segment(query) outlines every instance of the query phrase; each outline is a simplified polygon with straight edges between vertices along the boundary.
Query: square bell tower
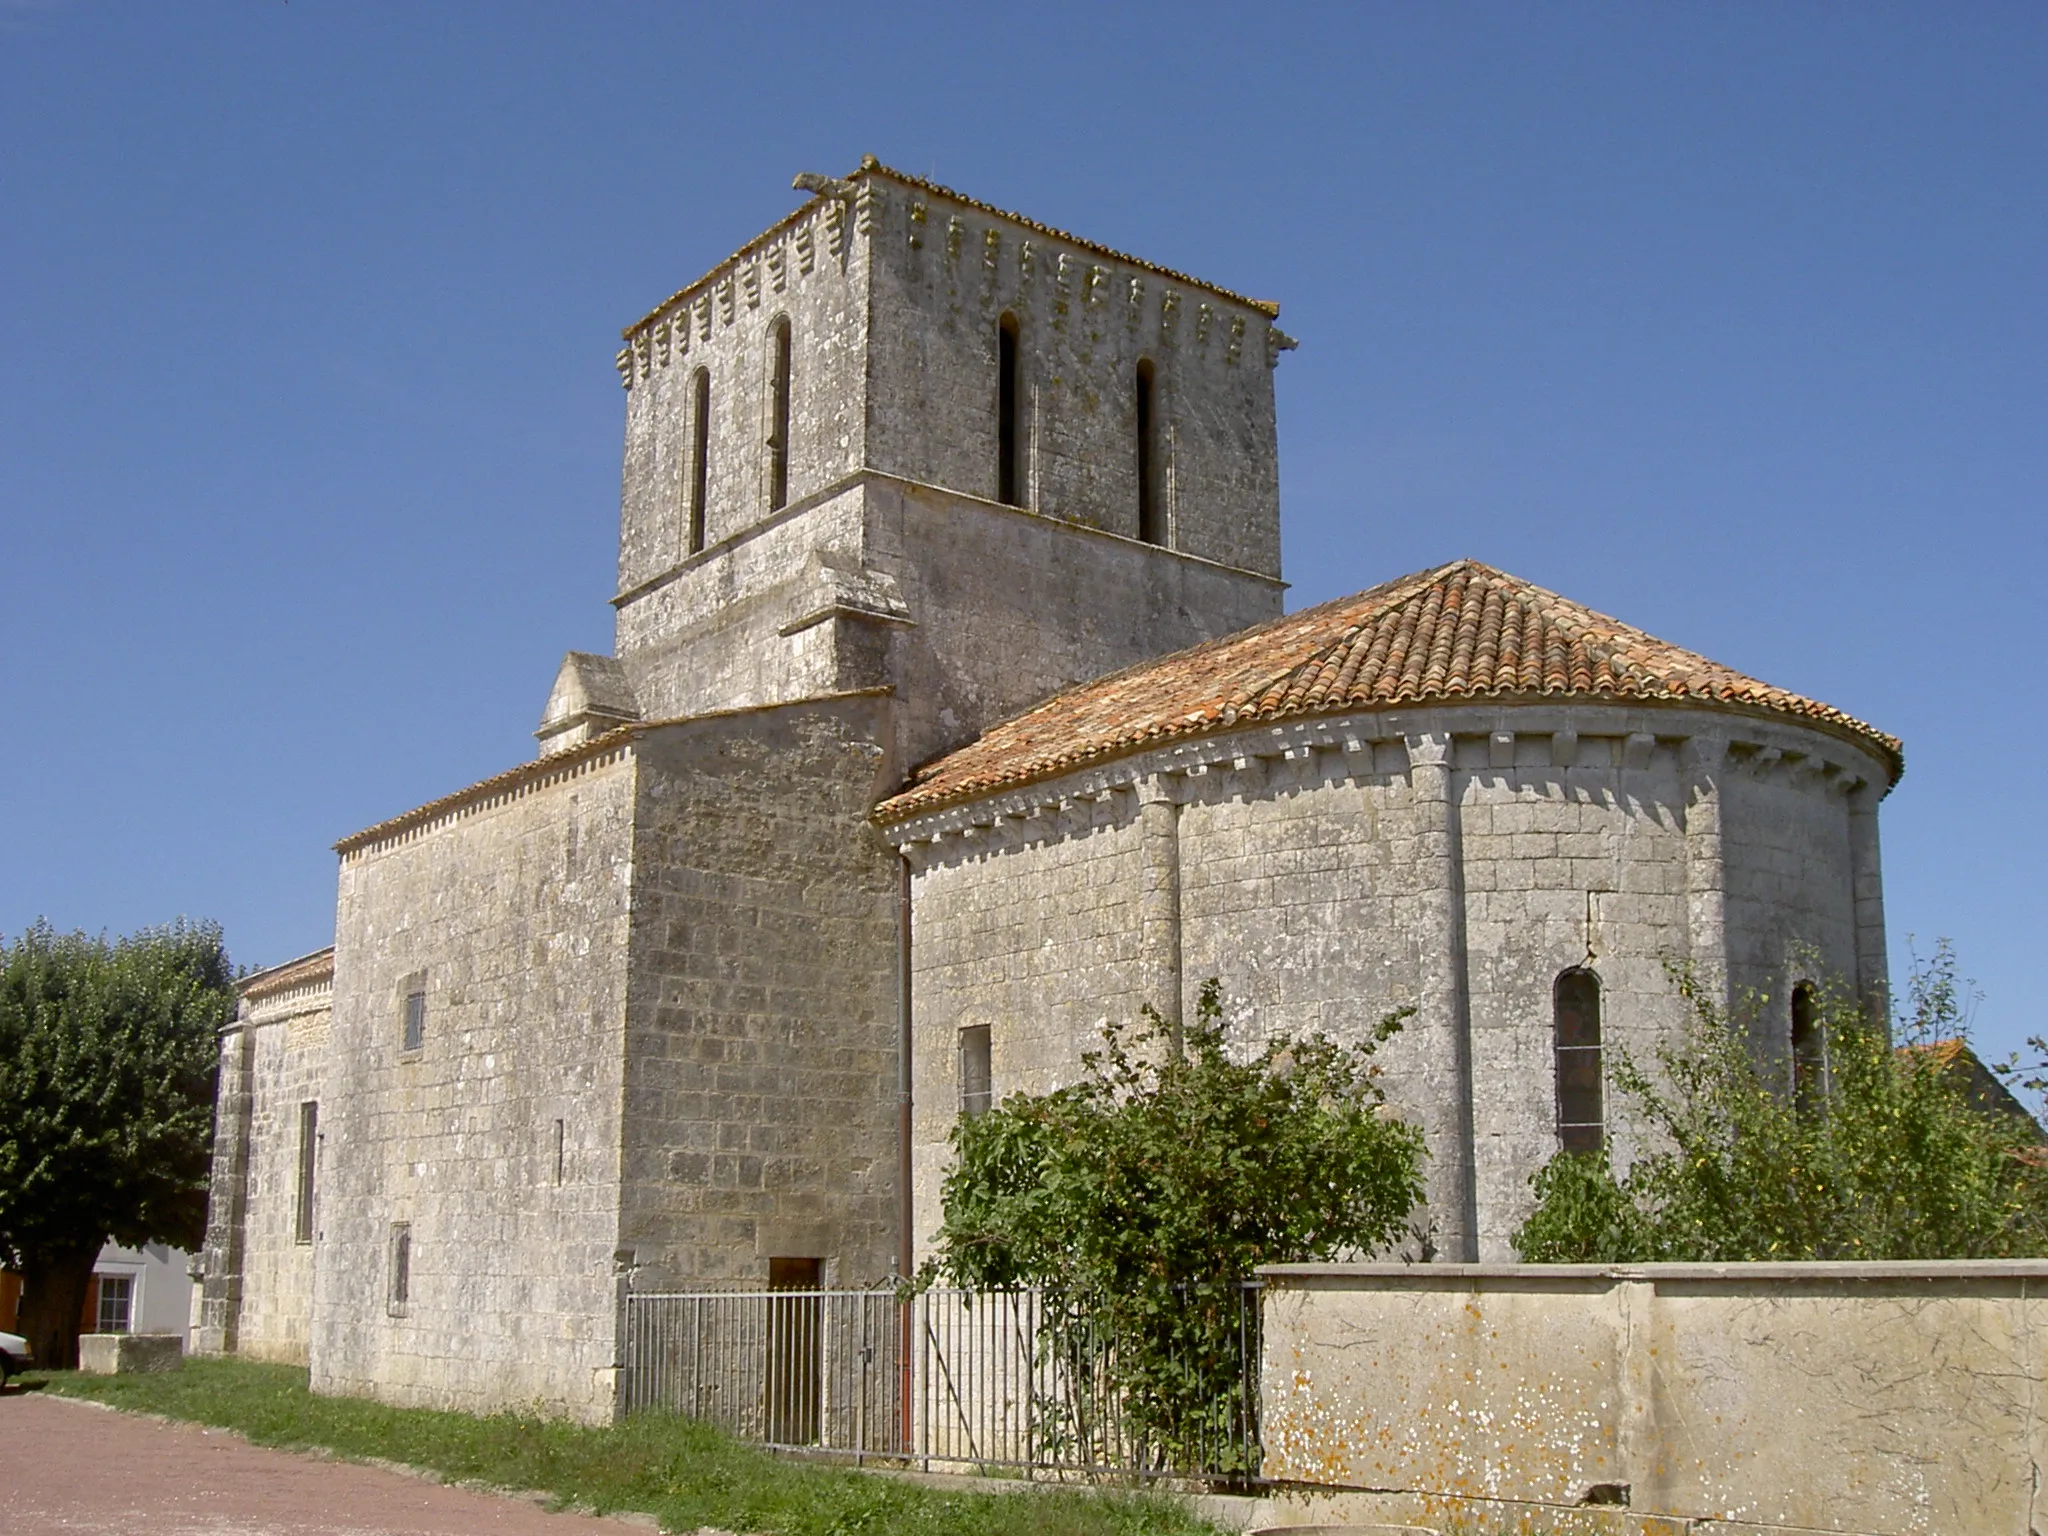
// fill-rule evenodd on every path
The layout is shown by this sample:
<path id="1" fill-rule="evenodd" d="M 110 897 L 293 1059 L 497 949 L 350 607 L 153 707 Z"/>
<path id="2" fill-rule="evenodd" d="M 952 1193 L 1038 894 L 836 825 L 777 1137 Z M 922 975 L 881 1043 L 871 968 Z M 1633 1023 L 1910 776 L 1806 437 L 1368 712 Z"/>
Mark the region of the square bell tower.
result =
<path id="1" fill-rule="evenodd" d="M 798 176 L 805 203 L 629 328 L 617 362 L 628 397 L 615 655 L 642 719 L 670 718 L 861 689 L 890 688 L 898 706 L 897 750 L 905 769 L 1065 686 L 1276 616 L 1282 610 L 1273 367 L 1291 342 L 1275 325 L 1277 308 L 977 202 L 868 158 L 846 179 Z"/>

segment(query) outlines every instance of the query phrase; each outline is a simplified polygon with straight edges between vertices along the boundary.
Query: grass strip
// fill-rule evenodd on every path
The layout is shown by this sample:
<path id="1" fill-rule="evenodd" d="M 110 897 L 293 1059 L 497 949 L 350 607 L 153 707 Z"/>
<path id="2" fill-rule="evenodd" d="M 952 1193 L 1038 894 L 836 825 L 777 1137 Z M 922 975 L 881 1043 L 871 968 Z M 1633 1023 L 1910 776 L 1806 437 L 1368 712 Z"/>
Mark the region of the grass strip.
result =
<path id="1" fill-rule="evenodd" d="M 98 1377 L 58 1371 L 26 1378 L 54 1394 L 235 1430 L 256 1444 L 291 1449 L 319 1448 L 353 1459 L 379 1458 L 430 1471 L 447 1479 L 550 1494 L 563 1506 L 654 1514 L 667 1531 L 691 1532 L 702 1526 L 779 1536 L 852 1536 L 883 1532 L 907 1536 L 1214 1536 L 1214 1529 L 1167 1497 L 1125 1492 L 1019 1490 L 990 1494 L 948 1492 L 851 1470 L 775 1458 L 697 1421 L 646 1414 L 596 1429 L 533 1413 L 467 1414 L 389 1406 L 361 1399 L 313 1395 L 304 1369 L 219 1358 L 194 1358 L 172 1373 Z"/>

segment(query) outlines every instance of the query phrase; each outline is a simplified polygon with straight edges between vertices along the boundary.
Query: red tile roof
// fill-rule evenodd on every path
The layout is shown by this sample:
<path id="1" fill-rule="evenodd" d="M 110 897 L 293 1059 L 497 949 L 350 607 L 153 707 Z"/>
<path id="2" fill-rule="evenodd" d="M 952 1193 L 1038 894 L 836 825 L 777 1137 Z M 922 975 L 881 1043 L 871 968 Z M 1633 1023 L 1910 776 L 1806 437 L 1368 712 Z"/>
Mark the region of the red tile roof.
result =
<path id="1" fill-rule="evenodd" d="M 1084 684 L 989 730 L 978 740 L 915 771 L 908 788 L 876 808 L 876 819 L 890 822 L 1166 742 L 1267 721 L 1443 702 L 1502 701 L 1679 702 L 1778 714 L 1829 728 L 1878 753 L 1896 780 L 1904 768 L 1899 741 L 1835 709 L 1767 685 L 1481 563 L 1462 559 Z"/>

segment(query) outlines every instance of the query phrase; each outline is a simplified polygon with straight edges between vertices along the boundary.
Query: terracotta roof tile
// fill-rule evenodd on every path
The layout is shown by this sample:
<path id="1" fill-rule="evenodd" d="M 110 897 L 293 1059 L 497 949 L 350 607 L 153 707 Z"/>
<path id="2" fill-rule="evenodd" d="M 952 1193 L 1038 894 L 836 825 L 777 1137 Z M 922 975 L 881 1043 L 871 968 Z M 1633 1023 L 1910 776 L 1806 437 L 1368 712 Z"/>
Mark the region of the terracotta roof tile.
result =
<path id="1" fill-rule="evenodd" d="M 1165 742 L 1269 720 L 1431 703 L 1498 700 L 1698 703 L 1779 714 L 1831 728 L 1879 754 L 1895 781 L 1904 768 L 1899 741 L 1838 710 L 1763 683 L 1481 563 L 1465 560 L 1407 577 L 1085 684 L 989 730 L 973 743 L 920 768 L 906 790 L 876 808 L 878 821 L 897 820 Z"/>

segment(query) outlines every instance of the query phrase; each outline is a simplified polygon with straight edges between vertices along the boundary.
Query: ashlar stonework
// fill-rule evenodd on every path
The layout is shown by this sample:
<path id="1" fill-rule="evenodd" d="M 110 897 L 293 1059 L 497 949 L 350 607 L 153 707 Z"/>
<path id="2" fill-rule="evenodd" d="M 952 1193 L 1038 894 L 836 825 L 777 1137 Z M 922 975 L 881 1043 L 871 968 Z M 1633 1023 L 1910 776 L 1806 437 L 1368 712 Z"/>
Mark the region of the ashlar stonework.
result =
<path id="1" fill-rule="evenodd" d="M 1417 1010 L 1386 1058 L 1391 1096 L 1429 1140 L 1428 1246 L 1442 1259 L 1503 1258 L 1535 1171 L 1569 1134 L 1602 1138 L 1626 1161 L 1642 1132 L 1560 1065 L 1559 977 L 1598 997 L 1598 1041 L 1641 1055 L 1684 1023 L 1668 967 L 1687 963 L 1724 997 L 1839 978 L 1880 1000 L 1886 988 L 1876 806 L 1901 771 L 1896 741 L 1469 560 L 1283 618 L 1273 368 L 1289 346 L 1275 308 L 867 161 L 846 179 L 806 176 L 801 207 L 625 331 L 626 437 L 614 655 L 569 654 L 547 696 L 535 760 L 342 840 L 334 948 L 250 978 L 225 1034 L 200 1348 L 308 1362 L 317 1389 L 472 1410 L 536 1404 L 597 1421 L 618 1411 L 622 1299 L 629 1288 L 765 1283 L 775 1261 L 800 1261 L 825 1284 L 866 1285 L 909 1270 L 929 1244 L 961 1090 L 962 1031 L 986 1032 L 995 1095 L 1069 1082 L 1103 1024 L 1149 1004 L 1174 1017 L 1217 976 L 1239 1038 L 1311 1028 L 1354 1039 L 1391 1007 Z M 1789 1064 L 1791 1020 L 1767 1016 L 1755 1049 Z"/>

